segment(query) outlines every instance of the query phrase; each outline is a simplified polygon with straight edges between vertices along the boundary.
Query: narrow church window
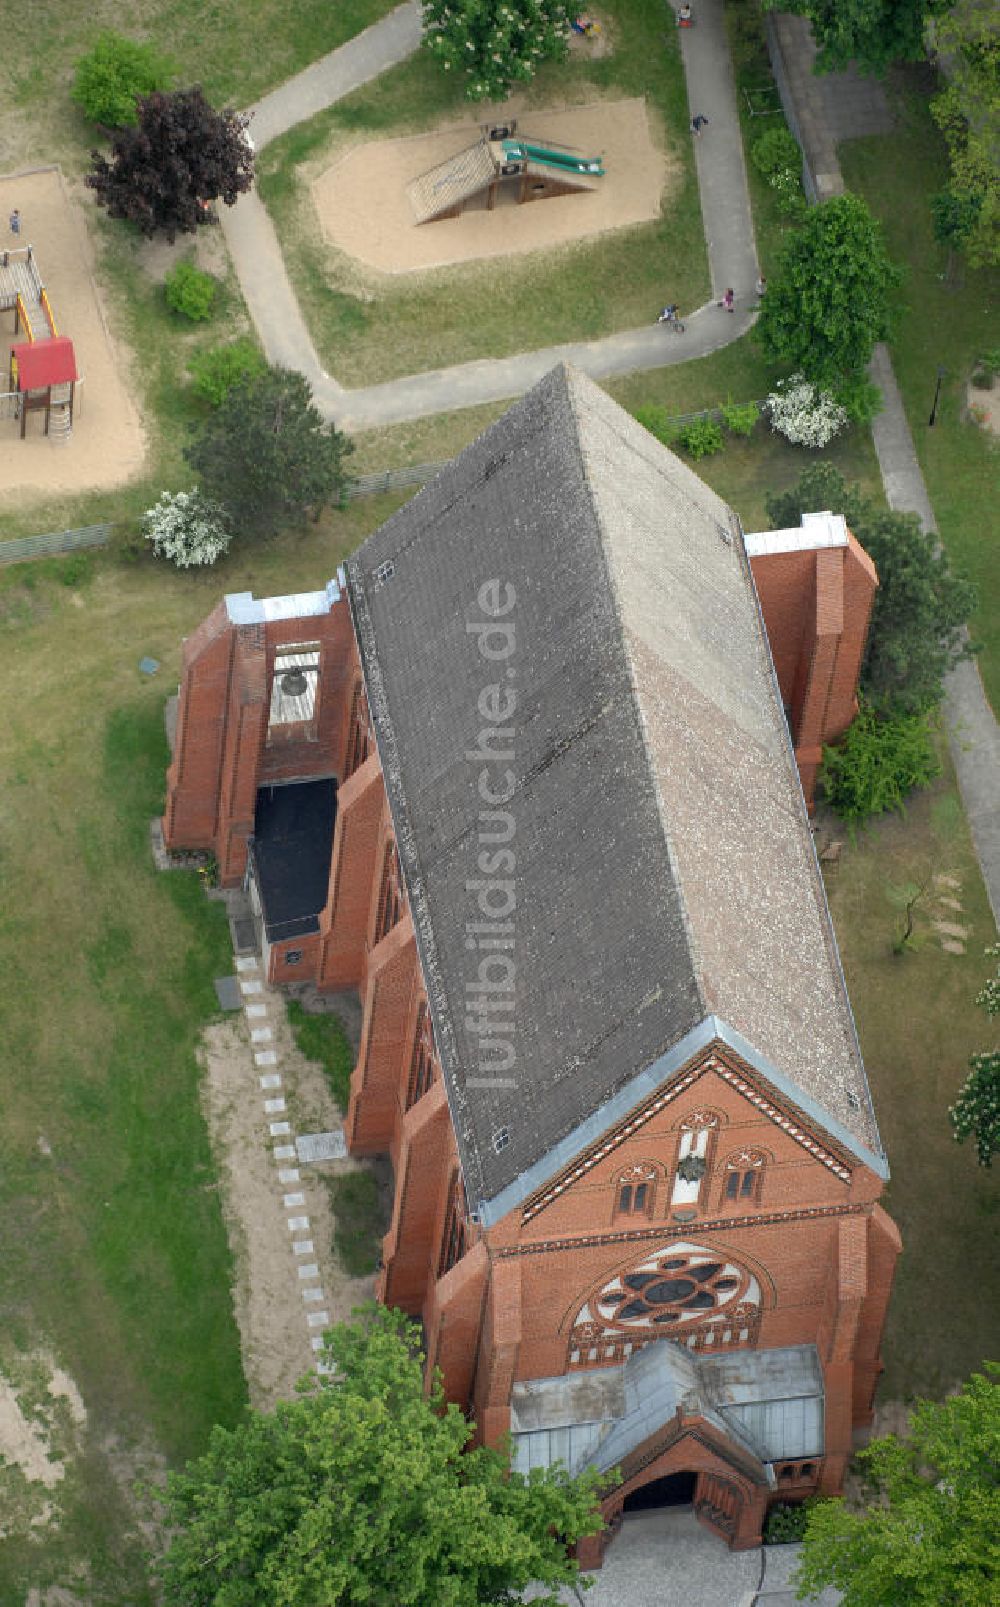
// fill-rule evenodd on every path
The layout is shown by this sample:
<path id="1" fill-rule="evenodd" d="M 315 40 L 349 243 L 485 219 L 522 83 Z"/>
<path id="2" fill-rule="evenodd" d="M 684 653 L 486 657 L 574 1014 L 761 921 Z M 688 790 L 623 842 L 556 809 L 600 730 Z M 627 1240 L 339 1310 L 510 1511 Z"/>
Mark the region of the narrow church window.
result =
<path id="1" fill-rule="evenodd" d="M 411 1109 L 433 1084 L 435 1072 L 435 1051 L 433 1031 L 426 1002 L 422 1002 L 419 1009 L 406 1097 L 406 1110 Z"/>
<path id="2" fill-rule="evenodd" d="M 373 946 L 378 944 L 390 932 L 400 919 L 403 907 L 403 895 L 400 863 L 395 843 L 391 841 L 387 846 L 383 866 L 373 939 Z"/>
<path id="3" fill-rule="evenodd" d="M 740 1201 L 754 1203 L 759 1201 L 766 1159 L 761 1151 L 747 1149 L 727 1158 L 723 1194 L 724 1200 L 730 1202 Z"/>
<path id="4" fill-rule="evenodd" d="M 615 1215 L 651 1214 L 657 1174 L 653 1165 L 640 1163 L 620 1174 L 616 1182 Z"/>
<path id="5" fill-rule="evenodd" d="M 464 1255 L 467 1247 L 466 1240 L 466 1218 L 464 1190 L 457 1174 L 452 1182 L 442 1241 L 439 1276 L 444 1276 Z"/>
<path id="6" fill-rule="evenodd" d="M 367 758 L 371 748 L 372 736 L 368 706 L 363 683 L 359 680 L 355 686 L 352 701 L 344 776 L 345 780 L 355 772 Z"/>

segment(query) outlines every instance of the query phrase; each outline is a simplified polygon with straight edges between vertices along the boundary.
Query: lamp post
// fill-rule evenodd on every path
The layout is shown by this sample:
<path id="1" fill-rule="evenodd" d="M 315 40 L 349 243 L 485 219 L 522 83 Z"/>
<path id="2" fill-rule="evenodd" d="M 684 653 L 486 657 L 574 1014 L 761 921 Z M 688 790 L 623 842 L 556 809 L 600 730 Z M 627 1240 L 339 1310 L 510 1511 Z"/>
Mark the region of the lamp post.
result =
<path id="1" fill-rule="evenodd" d="M 936 385 L 932 407 L 928 421 L 928 426 L 933 427 L 936 422 L 936 418 L 942 382 L 946 372 L 944 367 L 938 365 Z"/>

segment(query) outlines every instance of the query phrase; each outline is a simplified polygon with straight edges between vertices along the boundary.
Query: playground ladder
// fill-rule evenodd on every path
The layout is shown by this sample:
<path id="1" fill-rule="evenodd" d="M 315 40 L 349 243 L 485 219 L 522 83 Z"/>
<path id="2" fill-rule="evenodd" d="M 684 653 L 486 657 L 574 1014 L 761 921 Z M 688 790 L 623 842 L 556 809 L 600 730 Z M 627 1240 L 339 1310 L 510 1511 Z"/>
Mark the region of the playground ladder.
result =
<path id="1" fill-rule="evenodd" d="M 68 404 L 52 406 L 49 425 L 48 438 L 51 444 L 58 446 L 66 446 L 70 441 L 72 430 L 70 411 Z"/>

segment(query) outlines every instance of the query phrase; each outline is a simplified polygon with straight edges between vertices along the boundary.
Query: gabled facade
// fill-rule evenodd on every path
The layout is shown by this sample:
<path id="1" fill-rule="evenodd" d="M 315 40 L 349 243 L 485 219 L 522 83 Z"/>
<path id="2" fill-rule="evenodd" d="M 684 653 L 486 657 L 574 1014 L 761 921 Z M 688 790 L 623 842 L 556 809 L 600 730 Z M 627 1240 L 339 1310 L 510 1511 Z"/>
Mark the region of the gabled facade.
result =
<path id="1" fill-rule="evenodd" d="M 878 1202 L 887 1174 L 812 845 L 793 751 L 742 532 L 729 508 L 587 380 L 557 370 L 370 539 L 326 592 L 284 599 L 229 598 L 188 642 L 164 829 L 168 847 L 213 847 L 227 883 L 247 878 L 271 978 L 359 989 L 364 1023 L 345 1126 L 353 1153 L 391 1155 L 396 1187 L 378 1294 L 422 1320 L 429 1359 L 490 1442 L 511 1431 L 518 1465 L 621 1466 L 625 1483 L 606 1500 L 607 1538 L 629 1498 L 660 1479 L 688 1480 L 698 1513 L 734 1546 L 754 1545 L 769 1501 L 839 1488 L 855 1430 L 870 1420 L 898 1235 Z M 804 612 L 830 626 L 829 584 L 816 557 L 800 569 Z M 832 522 L 822 527 L 842 577 L 866 564 Z M 788 596 L 797 637 L 788 663 L 824 660 L 822 630 L 811 656 Z M 811 682 L 839 663 L 835 642 Z"/>

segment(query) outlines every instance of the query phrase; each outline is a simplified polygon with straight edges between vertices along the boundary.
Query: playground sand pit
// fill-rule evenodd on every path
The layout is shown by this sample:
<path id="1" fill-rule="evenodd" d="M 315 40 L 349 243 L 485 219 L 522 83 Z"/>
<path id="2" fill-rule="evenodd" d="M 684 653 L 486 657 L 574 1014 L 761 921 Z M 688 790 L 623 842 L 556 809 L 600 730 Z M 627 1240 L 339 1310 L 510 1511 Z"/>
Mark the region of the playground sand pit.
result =
<path id="1" fill-rule="evenodd" d="M 479 139 L 479 122 L 456 124 L 429 134 L 355 145 L 312 184 L 312 197 L 326 241 L 371 269 L 397 274 L 554 247 L 659 217 L 663 193 L 677 181 L 678 164 L 655 144 L 644 100 L 638 99 L 519 114 L 518 137 L 570 147 L 584 156 L 602 156 L 607 173 L 596 189 L 516 205 L 516 182 L 499 190 L 494 212 L 481 207 L 453 218 L 417 225 L 406 189 L 411 181 Z"/>
<path id="2" fill-rule="evenodd" d="M 91 254 L 84 223 L 56 168 L 0 178 L 0 248 L 31 245 L 50 300 L 59 333 L 73 339 L 77 368 L 85 383 L 78 390 L 73 432 L 68 444 L 55 446 L 43 434 L 44 412 L 28 415 L 26 440 L 20 440 L 20 420 L 0 417 L 0 509 L 41 493 L 55 496 L 112 488 L 138 475 L 147 449 L 139 415 L 129 396 L 128 380 L 105 323 L 92 275 Z M 0 345 L 0 389 L 7 391 L 10 347 L 13 343 L 13 312 L 4 312 Z M 17 240 L 7 230 L 8 215 L 16 207 L 22 214 L 22 233 Z"/>

